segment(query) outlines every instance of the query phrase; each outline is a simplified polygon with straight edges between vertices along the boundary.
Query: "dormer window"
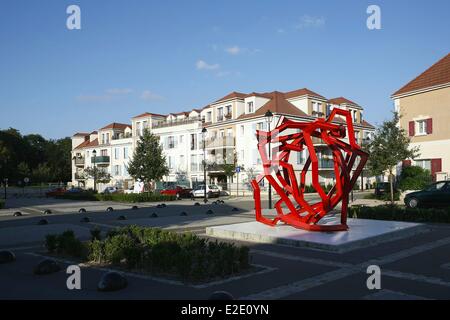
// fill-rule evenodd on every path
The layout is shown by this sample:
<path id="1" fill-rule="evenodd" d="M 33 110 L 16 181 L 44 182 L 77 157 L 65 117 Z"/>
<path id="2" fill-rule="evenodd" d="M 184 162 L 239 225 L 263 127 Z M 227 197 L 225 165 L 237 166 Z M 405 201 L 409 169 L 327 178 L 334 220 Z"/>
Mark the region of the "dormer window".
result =
<path id="1" fill-rule="evenodd" d="M 250 102 L 248 102 L 247 105 L 247 112 L 249 113 L 253 113 L 254 111 L 254 106 L 252 101 Z"/>

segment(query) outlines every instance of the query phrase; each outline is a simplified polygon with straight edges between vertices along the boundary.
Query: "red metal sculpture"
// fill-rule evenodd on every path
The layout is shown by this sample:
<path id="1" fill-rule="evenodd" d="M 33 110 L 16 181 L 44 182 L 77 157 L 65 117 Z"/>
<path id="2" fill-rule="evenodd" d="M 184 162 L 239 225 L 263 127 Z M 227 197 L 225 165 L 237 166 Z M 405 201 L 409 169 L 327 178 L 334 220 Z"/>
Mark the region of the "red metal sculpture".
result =
<path id="1" fill-rule="evenodd" d="M 268 132 L 257 130 L 258 148 L 262 160 L 264 172 L 251 182 L 254 192 L 256 220 L 272 227 L 280 221 L 298 228 L 314 231 L 338 231 L 347 230 L 347 212 L 349 195 L 368 158 L 368 154 L 356 144 L 351 114 L 346 110 L 335 108 L 327 119 L 319 118 L 312 122 L 298 122 L 282 117 L 275 129 Z M 335 184 L 329 192 L 326 194 L 319 182 L 318 174 L 319 162 L 312 139 L 314 137 L 322 140 L 332 152 Z M 274 204 L 278 215 L 273 219 L 264 217 L 261 210 L 260 183 L 265 178 L 281 198 Z M 312 184 L 322 201 L 311 204 L 304 199 L 306 174 L 312 165 Z M 306 148 L 309 155 L 297 180 L 293 166 L 289 162 L 291 152 L 300 152 Z M 340 224 L 318 224 L 321 219 L 337 206 L 338 202 L 342 202 Z M 266 146 L 267 144 L 276 145 L 272 149 L 272 158 L 268 160 Z M 283 131 L 297 129 L 298 133 L 293 133 L 282 135 Z M 341 140 L 346 137 L 348 131 L 348 143 Z M 346 123 L 346 127 L 342 124 L 336 124 L 339 120 Z M 287 208 L 287 213 L 283 211 L 283 205 Z M 354 164 L 359 156 L 359 163 Z"/>

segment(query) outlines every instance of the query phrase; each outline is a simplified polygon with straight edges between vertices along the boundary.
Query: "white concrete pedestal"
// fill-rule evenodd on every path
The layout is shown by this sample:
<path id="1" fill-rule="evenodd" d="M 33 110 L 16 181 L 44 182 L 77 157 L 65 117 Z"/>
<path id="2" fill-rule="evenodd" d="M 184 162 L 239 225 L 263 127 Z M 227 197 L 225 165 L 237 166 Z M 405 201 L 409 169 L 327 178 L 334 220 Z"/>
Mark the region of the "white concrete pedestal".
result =
<path id="1" fill-rule="evenodd" d="M 315 232 L 298 229 L 288 225 L 280 224 L 274 227 L 269 226 L 256 221 L 252 222 L 234 224 L 210 227 L 206 228 L 206 234 L 210 236 L 227 239 L 263 243 L 269 243 L 287 245 L 299 247 L 308 247 L 323 250 L 337 252 L 344 252 L 409 236 L 428 231 L 430 229 L 424 224 L 402 222 L 361 219 L 348 219 L 349 231 L 327 232 Z"/>

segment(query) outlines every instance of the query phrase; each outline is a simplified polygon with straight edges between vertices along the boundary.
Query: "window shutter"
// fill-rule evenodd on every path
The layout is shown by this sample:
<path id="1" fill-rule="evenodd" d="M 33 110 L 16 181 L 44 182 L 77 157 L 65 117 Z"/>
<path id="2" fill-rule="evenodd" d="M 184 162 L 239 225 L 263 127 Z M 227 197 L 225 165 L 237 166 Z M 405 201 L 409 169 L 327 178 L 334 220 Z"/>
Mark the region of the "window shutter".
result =
<path id="1" fill-rule="evenodd" d="M 432 134 L 433 129 L 432 122 L 432 118 L 430 118 L 426 120 L 426 124 L 427 134 Z"/>
<path id="2" fill-rule="evenodd" d="M 402 163 L 402 167 L 410 167 L 411 165 L 411 160 L 403 160 Z"/>
<path id="3" fill-rule="evenodd" d="M 436 173 L 442 171 L 442 159 L 438 158 L 440 159 L 431 159 L 431 172 L 434 182 L 436 179 Z"/>
<path id="4" fill-rule="evenodd" d="M 415 134 L 415 123 L 414 121 L 410 121 L 409 124 L 409 136 L 414 136 Z"/>

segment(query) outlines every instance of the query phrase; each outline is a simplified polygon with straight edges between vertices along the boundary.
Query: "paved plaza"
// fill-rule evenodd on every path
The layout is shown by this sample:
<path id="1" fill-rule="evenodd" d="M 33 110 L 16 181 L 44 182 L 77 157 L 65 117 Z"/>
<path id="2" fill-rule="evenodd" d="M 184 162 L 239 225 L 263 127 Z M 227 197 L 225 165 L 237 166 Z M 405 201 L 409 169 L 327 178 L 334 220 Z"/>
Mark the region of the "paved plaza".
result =
<path id="1" fill-rule="evenodd" d="M 107 293 L 97 291 L 97 283 L 106 269 L 94 268 L 82 266 L 82 290 L 68 290 L 66 286 L 67 275 L 64 270 L 55 274 L 43 276 L 33 276 L 33 267 L 44 257 L 43 241 L 44 235 L 71 229 L 82 239 L 89 239 L 91 228 L 98 227 L 105 231 L 115 227 L 131 224 L 159 227 L 180 232 L 190 231 L 207 238 L 206 228 L 254 221 L 252 198 L 225 199 L 225 204 L 202 204 L 196 207 L 191 200 L 168 202 L 166 208 L 156 208 L 156 204 L 140 204 L 138 210 L 131 210 L 132 205 L 104 202 L 91 202 L 45 199 L 37 197 L 13 198 L 8 201 L 8 209 L 0 210 L 0 250 L 9 249 L 15 253 L 17 260 L 13 263 L 0 265 L 0 299 L 207 299 L 211 293 L 220 290 L 229 292 L 238 299 L 450 299 L 450 225 L 428 224 L 425 232 L 385 242 L 375 242 L 343 252 L 332 252 L 315 248 L 294 247 L 283 245 L 239 241 L 251 248 L 251 262 L 255 267 L 253 272 L 232 278 L 195 285 L 184 284 L 177 281 L 131 273 L 126 273 L 129 284 L 125 290 Z M 370 265 L 378 265 L 381 269 L 381 290 L 369 290 L 366 284 L 368 276 L 366 268 Z M 38 221 L 43 218 L 48 219 L 49 225 L 37 225 Z M 12 217 L 15 211 L 22 211 L 23 217 Z M 42 214 L 45 209 L 53 210 L 51 216 Z M 80 222 L 85 215 L 91 219 L 89 223 Z M 83 214 L 78 213 L 79 208 L 85 208 L 87 212 Z M 70 265 L 71 261 L 61 260 L 62 265 Z M 114 207 L 114 212 L 106 212 L 106 207 Z M 116 220 L 121 215 L 126 216 L 127 220 Z M 205 214 L 210 208 L 215 214 Z M 151 218 L 152 213 L 156 213 L 159 217 Z M 183 210 L 188 216 L 179 216 Z"/>

